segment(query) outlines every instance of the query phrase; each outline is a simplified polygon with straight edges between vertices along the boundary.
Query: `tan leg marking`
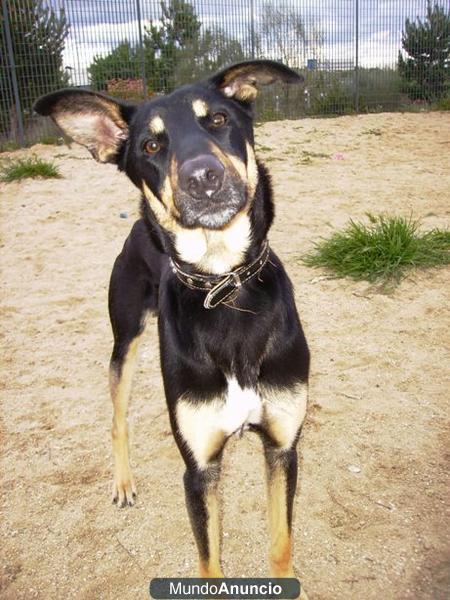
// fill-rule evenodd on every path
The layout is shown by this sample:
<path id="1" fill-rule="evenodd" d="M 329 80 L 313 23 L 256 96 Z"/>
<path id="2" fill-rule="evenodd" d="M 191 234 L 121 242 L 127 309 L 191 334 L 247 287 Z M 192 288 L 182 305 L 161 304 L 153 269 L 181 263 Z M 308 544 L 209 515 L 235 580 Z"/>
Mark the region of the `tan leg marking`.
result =
<path id="1" fill-rule="evenodd" d="M 183 398 L 178 401 L 176 410 L 177 424 L 179 430 L 199 468 L 206 469 L 209 465 L 210 461 L 219 450 L 225 441 L 226 435 L 222 427 L 220 416 L 224 405 L 224 401 L 220 399 L 205 402 L 193 403 L 188 400 Z"/>
<path id="2" fill-rule="evenodd" d="M 305 417 L 306 411 L 308 391 L 308 387 L 306 383 L 299 383 L 291 390 L 280 390 L 270 387 L 262 387 L 260 391 L 264 407 L 264 419 L 271 436 L 276 442 L 281 450 L 287 450 L 291 448 Z"/>
<path id="3" fill-rule="evenodd" d="M 211 462 L 224 445 L 227 436 L 224 430 L 222 416 L 224 408 L 224 400 L 220 398 L 207 402 L 200 402 L 196 404 L 183 398 L 178 401 L 176 412 L 178 428 L 200 470 L 205 470 L 213 467 Z M 201 577 L 223 577 L 220 562 L 220 521 L 217 491 L 217 481 L 211 481 L 206 492 L 205 502 L 207 515 L 208 560 L 199 559 L 199 573 Z"/>
<path id="4" fill-rule="evenodd" d="M 292 564 L 292 542 L 287 520 L 287 484 L 285 474 L 281 466 L 276 466 L 267 474 L 268 480 L 268 508 L 270 539 L 270 566 L 271 576 L 276 577 L 295 577 Z"/>
<path id="5" fill-rule="evenodd" d="M 207 401 L 199 401 L 191 400 L 187 394 L 182 396 L 178 400 L 176 408 L 176 419 L 178 429 L 199 469 L 207 469 L 226 441 L 227 437 L 238 431 L 245 423 L 260 423 L 262 408 L 262 398 L 257 391 L 249 388 L 241 388 L 235 377 L 227 376 L 227 387 L 223 394 Z"/>
<path id="6" fill-rule="evenodd" d="M 200 577 L 208 577 L 215 578 L 224 576 L 220 564 L 220 525 L 219 506 L 217 490 L 217 484 L 213 484 L 208 491 L 206 499 L 206 504 L 208 515 L 207 531 L 209 552 L 209 558 L 207 562 L 201 559 L 199 562 L 199 571 Z"/>
<path id="7" fill-rule="evenodd" d="M 307 383 L 300 383 L 290 390 L 280 390 L 270 387 L 262 387 L 261 392 L 264 409 L 263 421 L 270 436 L 276 445 L 280 454 L 280 459 L 275 459 L 275 463 L 267 467 L 268 500 L 269 526 L 271 543 L 270 554 L 270 565 L 272 577 L 295 577 L 292 562 L 292 537 L 288 522 L 287 477 L 282 461 L 282 453 L 291 449 L 295 441 L 305 416 L 307 400 Z"/>
<path id="8" fill-rule="evenodd" d="M 113 501 L 117 502 L 118 506 L 133 505 L 136 489 L 130 467 L 129 456 L 127 414 L 128 404 L 131 393 L 132 381 L 135 368 L 136 355 L 139 342 L 139 336 L 131 342 L 123 364 L 120 378 L 113 370 L 110 370 L 110 389 L 114 410 L 112 430 L 112 439 L 115 468 L 115 473 L 113 485 Z"/>

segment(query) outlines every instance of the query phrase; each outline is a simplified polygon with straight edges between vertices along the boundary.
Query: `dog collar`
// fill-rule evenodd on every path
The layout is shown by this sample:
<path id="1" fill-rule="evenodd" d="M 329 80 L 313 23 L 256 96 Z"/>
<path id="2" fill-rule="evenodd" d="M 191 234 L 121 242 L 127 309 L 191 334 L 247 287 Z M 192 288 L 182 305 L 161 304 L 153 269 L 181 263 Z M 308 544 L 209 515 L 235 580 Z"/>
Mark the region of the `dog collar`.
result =
<path id="1" fill-rule="evenodd" d="M 250 263 L 242 266 L 235 270 L 218 276 L 195 273 L 185 273 L 180 267 L 174 259 L 170 258 L 170 264 L 173 272 L 181 282 L 189 288 L 195 290 L 208 291 L 204 301 L 204 307 L 211 310 L 228 299 L 246 282 L 258 274 L 263 268 L 268 260 L 270 248 L 267 239 L 263 242 L 261 251 L 256 259 Z"/>

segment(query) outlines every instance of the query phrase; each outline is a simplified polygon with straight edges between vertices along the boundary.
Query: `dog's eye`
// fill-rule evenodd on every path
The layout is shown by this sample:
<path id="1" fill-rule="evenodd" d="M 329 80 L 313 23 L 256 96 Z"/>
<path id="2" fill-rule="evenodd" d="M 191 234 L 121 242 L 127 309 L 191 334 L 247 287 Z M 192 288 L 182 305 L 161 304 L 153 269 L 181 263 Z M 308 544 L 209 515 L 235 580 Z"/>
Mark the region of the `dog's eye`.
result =
<path id="1" fill-rule="evenodd" d="M 211 121 L 211 126 L 215 128 L 219 128 L 226 124 L 227 120 L 227 115 L 223 113 L 219 112 L 212 114 Z"/>
<path id="2" fill-rule="evenodd" d="M 150 140 L 145 143 L 144 148 L 145 152 L 151 155 L 153 155 L 157 153 L 160 149 L 160 144 L 154 140 Z"/>

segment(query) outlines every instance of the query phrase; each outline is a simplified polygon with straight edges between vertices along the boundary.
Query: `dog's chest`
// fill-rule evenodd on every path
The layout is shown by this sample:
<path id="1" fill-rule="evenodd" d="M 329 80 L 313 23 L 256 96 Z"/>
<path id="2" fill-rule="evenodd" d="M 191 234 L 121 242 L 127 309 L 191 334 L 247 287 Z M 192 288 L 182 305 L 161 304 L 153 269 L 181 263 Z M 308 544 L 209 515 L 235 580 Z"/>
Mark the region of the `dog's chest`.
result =
<path id="1" fill-rule="evenodd" d="M 219 417 L 221 425 L 226 434 L 230 435 L 235 432 L 250 424 L 256 424 L 261 421 L 262 413 L 262 403 L 261 398 L 255 390 L 241 388 L 234 376 L 227 378 L 228 389 L 225 398 L 225 403 L 220 411 Z"/>

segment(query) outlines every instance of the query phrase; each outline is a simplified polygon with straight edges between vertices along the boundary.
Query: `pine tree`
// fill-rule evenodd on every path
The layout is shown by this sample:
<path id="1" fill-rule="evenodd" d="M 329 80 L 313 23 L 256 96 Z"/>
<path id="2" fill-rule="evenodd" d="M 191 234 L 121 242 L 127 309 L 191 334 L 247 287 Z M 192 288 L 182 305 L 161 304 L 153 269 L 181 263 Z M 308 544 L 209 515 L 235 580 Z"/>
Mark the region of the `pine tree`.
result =
<path id="1" fill-rule="evenodd" d="M 399 71 L 405 83 L 405 90 L 412 100 L 420 99 L 430 101 L 434 100 L 448 94 L 450 90 L 450 11 L 446 11 L 437 4 L 433 6 L 428 2 L 426 19 L 422 22 L 418 17 L 416 22 L 411 22 L 408 18 L 405 23 L 405 29 L 402 35 L 402 47 L 407 56 L 405 58 L 400 50 L 399 52 L 398 65 Z"/>

